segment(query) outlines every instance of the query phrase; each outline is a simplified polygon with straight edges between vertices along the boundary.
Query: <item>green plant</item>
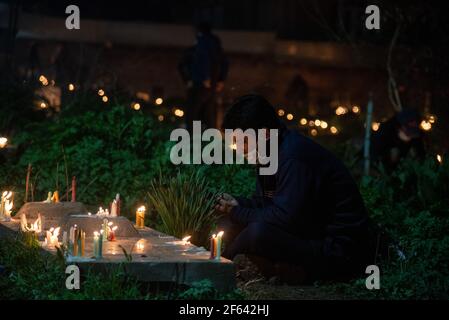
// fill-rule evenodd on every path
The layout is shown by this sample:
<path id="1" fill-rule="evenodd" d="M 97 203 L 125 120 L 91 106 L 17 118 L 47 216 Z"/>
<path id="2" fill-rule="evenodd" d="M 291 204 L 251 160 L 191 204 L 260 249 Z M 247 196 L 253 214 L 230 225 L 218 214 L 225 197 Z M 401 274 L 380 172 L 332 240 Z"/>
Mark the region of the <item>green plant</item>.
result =
<path id="1" fill-rule="evenodd" d="M 206 279 L 193 283 L 187 290 L 178 292 L 175 297 L 175 299 L 182 300 L 201 300 L 220 299 L 218 300 L 225 299 L 227 300 L 232 299 L 244 299 L 244 295 L 241 291 L 237 289 L 229 293 L 224 294 L 217 291 L 214 287 L 210 280 Z"/>
<path id="2" fill-rule="evenodd" d="M 211 184 L 199 171 L 193 171 L 187 174 L 183 174 L 179 172 L 173 177 L 168 177 L 161 175 L 156 179 L 152 181 L 148 194 L 151 203 L 161 220 L 162 224 L 162 231 L 180 238 L 186 235 L 191 235 L 194 242 L 201 245 L 206 244 L 210 229 L 216 221 L 216 217 L 213 207 L 220 191 L 212 191 Z"/>
<path id="3" fill-rule="evenodd" d="M 412 160 L 404 161 L 398 169 L 390 175 L 382 174 L 378 176 L 366 178 L 362 181 L 361 188 L 362 194 L 371 217 L 375 222 L 383 226 L 398 243 L 405 255 L 405 259 L 394 255 L 387 259 L 380 260 L 381 276 L 381 290 L 365 290 L 365 279 L 358 279 L 346 284 L 331 285 L 331 290 L 337 290 L 356 298 L 379 299 L 449 299 L 449 258 L 447 254 L 449 250 L 449 199 L 447 195 L 449 186 L 449 163 L 438 164 L 431 156 L 423 162 Z"/>

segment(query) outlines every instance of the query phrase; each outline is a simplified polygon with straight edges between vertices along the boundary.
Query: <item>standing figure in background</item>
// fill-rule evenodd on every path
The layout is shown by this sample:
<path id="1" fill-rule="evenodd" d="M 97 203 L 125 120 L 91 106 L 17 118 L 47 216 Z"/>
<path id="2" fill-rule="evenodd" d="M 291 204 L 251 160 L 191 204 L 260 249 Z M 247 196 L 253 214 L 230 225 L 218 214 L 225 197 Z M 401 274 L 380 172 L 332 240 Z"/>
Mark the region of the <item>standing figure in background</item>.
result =
<path id="1" fill-rule="evenodd" d="M 425 152 L 422 132 L 419 128 L 420 119 L 419 115 L 416 111 L 404 109 L 385 122 L 381 124 L 379 130 L 373 134 L 370 150 L 372 161 L 382 163 L 386 170 L 390 173 L 399 164 L 400 160 L 406 156 L 410 150 L 414 151 L 416 157 L 420 158 L 424 158 Z"/>
<path id="2" fill-rule="evenodd" d="M 192 121 L 199 120 L 208 127 L 216 127 L 216 112 L 214 103 L 215 93 L 223 90 L 228 71 L 228 62 L 221 45 L 220 39 L 215 35 L 211 31 L 210 25 L 203 22 L 196 27 L 196 44 L 192 47 L 186 50 L 182 59 L 178 66 L 180 74 L 187 86 L 187 99 L 186 124 L 189 131 L 192 127 Z"/>

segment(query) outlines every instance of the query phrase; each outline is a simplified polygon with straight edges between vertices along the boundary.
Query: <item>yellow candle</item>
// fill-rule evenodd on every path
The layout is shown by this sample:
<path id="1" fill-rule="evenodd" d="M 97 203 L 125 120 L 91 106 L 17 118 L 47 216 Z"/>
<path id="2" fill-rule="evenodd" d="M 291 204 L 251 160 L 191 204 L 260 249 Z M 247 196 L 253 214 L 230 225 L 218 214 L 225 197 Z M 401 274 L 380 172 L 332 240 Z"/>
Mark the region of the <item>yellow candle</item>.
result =
<path id="1" fill-rule="evenodd" d="M 83 231 L 79 232 L 81 233 L 81 256 L 84 256 L 85 254 L 85 232 Z"/>
<path id="2" fill-rule="evenodd" d="M 146 209 L 145 206 L 142 206 L 138 208 L 136 212 L 136 224 L 137 228 L 144 228 L 145 226 L 144 221 L 145 217 L 145 213 Z"/>

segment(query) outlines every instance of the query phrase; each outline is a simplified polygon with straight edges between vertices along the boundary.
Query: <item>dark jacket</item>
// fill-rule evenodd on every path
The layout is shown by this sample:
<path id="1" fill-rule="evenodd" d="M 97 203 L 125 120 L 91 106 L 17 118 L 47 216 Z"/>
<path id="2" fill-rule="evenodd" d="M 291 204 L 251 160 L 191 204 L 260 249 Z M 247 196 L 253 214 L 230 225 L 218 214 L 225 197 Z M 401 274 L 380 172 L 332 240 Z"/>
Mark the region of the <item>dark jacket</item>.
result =
<path id="1" fill-rule="evenodd" d="M 214 85 L 218 82 L 223 81 L 226 79 L 228 71 L 228 62 L 221 45 L 220 39 L 217 36 L 210 34 L 199 34 L 197 37 L 197 41 L 196 45 L 186 50 L 182 59 L 178 66 L 178 69 L 182 77 L 185 82 L 192 81 L 195 86 L 201 86 L 205 80 L 210 80 L 212 85 Z"/>
<path id="2" fill-rule="evenodd" d="M 311 240 L 313 244 L 314 255 L 335 256 L 359 256 L 361 251 L 365 250 L 369 239 L 368 230 L 368 220 L 364 204 L 356 184 L 346 167 L 331 153 L 310 139 L 296 132 L 284 130 L 281 134 L 279 150 L 279 163 L 277 173 L 271 176 L 257 176 L 256 196 L 251 199 L 236 198 L 240 204 L 231 211 L 231 218 L 235 223 L 246 224 L 253 222 L 265 222 L 276 226 L 303 239 Z"/>
<path id="3" fill-rule="evenodd" d="M 379 130 L 373 134 L 371 141 L 370 152 L 371 159 L 375 162 L 377 161 L 381 162 L 388 171 L 390 171 L 395 168 L 401 158 L 405 157 L 411 149 L 414 149 L 416 156 L 422 159 L 425 155 L 424 141 L 422 131 L 419 136 L 419 137 L 412 139 L 408 142 L 403 141 L 399 138 L 398 134 L 400 126 L 399 121 L 394 117 L 389 120 L 381 124 Z M 391 159 L 391 153 L 392 149 L 397 149 L 398 153 L 398 157 L 396 161 Z"/>

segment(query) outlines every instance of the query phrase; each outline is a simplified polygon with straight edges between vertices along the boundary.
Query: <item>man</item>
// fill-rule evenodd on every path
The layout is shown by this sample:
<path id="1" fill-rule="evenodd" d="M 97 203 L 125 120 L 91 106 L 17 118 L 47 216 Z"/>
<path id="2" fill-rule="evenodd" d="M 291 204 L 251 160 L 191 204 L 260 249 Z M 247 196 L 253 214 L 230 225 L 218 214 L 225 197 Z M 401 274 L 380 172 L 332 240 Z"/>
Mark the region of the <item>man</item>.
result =
<path id="1" fill-rule="evenodd" d="M 198 25 L 196 29 L 196 34 L 197 44 L 186 51 L 178 67 L 180 73 L 187 86 L 187 99 L 186 122 L 188 128 L 190 129 L 194 120 L 200 120 L 208 127 L 216 127 L 216 114 L 214 104 L 215 92 L 221 92 L 224 87 L 224 82 L 227 76 L 228 70 L 228 63 L 222 48 L 220 39 L 212 33 L 209 24 L 203 22 Z"/>
<path id="2" fill-rule="evenodd" d="M 418 158 L 424 158 L 425 154 L 423 139 L 423 135 L 419 127 L 420 118 L 418 113 L 413 110 L 404 109 L 389 120 L 381 124 L 379 130 L 373 134 L 370 150 L 371 156 L 374 162 L 378 162 L 382 163 L 386 170 L 390 172 L 397 166 L 401 159 L 405 157 L 412 149 Z"/>
<path id="3" fill-rule="evenodd" d="M 288 130 L 279 120 L 274 109 L 263 97 L 256 95 L 247 95 L 238 99 L 226 113 L 223 125 L 224 129 L 279 129 L 278 170 L 274 175 L 269 176 L 257 175 L 256 196 L 250 199 L 246 199 L 225 194 L 218 201 L 216 209 L 225 215 L 219 226 L 225 230 L 226 242 L 224 256 L 232 260 L 239 253 L 266 259 L 277 266 L 282 277 L 287 281 L 303 270 L 308 279 L 333 278 L 364 272 L 370 258 L 374 258 L 374 253 L 370 249 L 370 236 L 368 219 L 363 202 L 356 185 L 347 169 L 334 155 L 310 139 L 296 132 Z M 244 145 L 246 154 L 255 153 Z"/>

